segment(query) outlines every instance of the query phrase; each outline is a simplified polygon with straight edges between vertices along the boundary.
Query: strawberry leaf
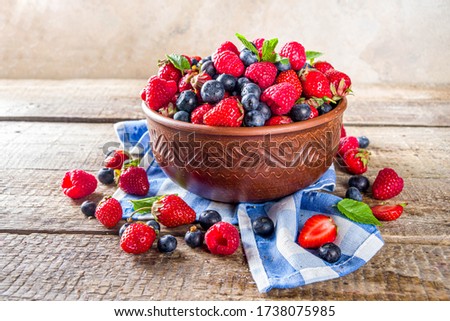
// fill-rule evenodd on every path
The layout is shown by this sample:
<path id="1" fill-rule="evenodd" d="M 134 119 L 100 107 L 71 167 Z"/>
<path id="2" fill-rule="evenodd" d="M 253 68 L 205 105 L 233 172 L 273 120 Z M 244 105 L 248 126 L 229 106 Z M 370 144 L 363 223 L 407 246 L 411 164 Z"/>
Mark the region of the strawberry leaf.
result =
<path id="1" fill-rule="evenodd" d="M 306 59 L 310 62 L 308 63 L 313 64 L 314 60 L 315 59 L 323 55 L 321 52 L 311 51 L 306 51 L 305 53 L 306 55 Z"/>
<path id="2" fill-rule="evenodd" d="M 133 208 L 136 213 L 146 213 L 150 212 L 150 210 L 154 202 L 158 200 L 161 197 L 159 196 L 153 196 L 155 197 L 143 198 L 144 199 L 131 200 L 129 201 L 133 204 Z"/>
<path id="3" fill-rule="evenodd" d="M 278 38 L 274 38 L 269 40 L 264 40 L 262 50 L 262 59 L 260 60 L 265 61 L 272 62 L 272 63 L 276 62 L 277 55 L 275 52 L 275 48 L 278 43 Z"/>
<path id="4" fill-rule="evenodd" d="M 371 208 L 365 203 L 350 199 L 346 198 L 337 203 L 337 207 L 340 212 L 344 215 L 351 220 L 356 222 L 365 224 L 382 225 L 376 218 L 373 214 Z"/>
<path id="5" fill-rule="evenodd" d="M 168 60 L 172 63 L 174 67 L 181 71 L 182 74 L 184 75 L 185 70 L 189 70 L 191 67 L 189 62 L 187 58 L 181 55 L 176 54 L 172 54 L 166 56 Z"/>
<path id="6" fill-rule="evenodd" d="M 235 33 L 236 37 L 240 40 L 245 47 L 256 55 L 258 59 L 259 62 L 260 60 L 260 58 L 259 53 L 257 49 L 254 44 L 249 41 L 242 35 L 238 33 Z"/>

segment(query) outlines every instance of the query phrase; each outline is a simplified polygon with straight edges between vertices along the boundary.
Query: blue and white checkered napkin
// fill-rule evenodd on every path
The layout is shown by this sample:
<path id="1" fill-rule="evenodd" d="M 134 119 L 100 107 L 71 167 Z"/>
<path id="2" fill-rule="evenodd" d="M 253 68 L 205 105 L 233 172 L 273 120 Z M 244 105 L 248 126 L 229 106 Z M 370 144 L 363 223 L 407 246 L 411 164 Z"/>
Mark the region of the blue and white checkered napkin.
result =
<path id="1" fill-rule="evenodd" d="M 239 226 L 243 246 L 252 275 L 260 292 L 267 292 L 273 288 L 290 288 L 343 276 L 354 271 L 366 263 L 384 244 L 380 234 L 375 226 L 355 223 L 342 216 L 334 207 L 340 198 L 330 194 L 319 192 L 319 190 L 334 191 L 336 178 L 333 166 L 314 184 L 305 189 L 277 201 L 260 204 L 241 203 L 237 205 L 211 201 L 200 197 L 178 186 L 166 176 L 153 158 L 149 145 L 149 138 L 145 120 L 139 121 L 128 121 L 115 124 L 115 130 L 124 147 L 128 150 L 139 147 L 140 154 L 145 156 L 141 165 L 146 167 L 150 183 L 150 189 L 147 197 L 158 195 L 176 193 L 186 201 L 198 214 L 207 209 L 217 210 L 222 216 L 224 220 Z M 317 257 L 311 250 L 306 250 L 296 244 L 298 232 L 308 218 L 317 213 L 322 213 L 332 216 L 338 227 L 338 236 L 335 242 L 341 248 L 342 256 L 338 262 L 330 264 Z M 276 232 L 269 238 L 263 238 L 254 234 L 252 230 L 252 222 L 260 216 L 268 216 L 275 222 Z M 124 211 L 124 218 L 128 218 L 133 210 L 129 200 L 138 198 L 127 194 L 118 189 L 114 196 L 120 201 Z M 139 219 L 147 218 L 140 215 Z"/>

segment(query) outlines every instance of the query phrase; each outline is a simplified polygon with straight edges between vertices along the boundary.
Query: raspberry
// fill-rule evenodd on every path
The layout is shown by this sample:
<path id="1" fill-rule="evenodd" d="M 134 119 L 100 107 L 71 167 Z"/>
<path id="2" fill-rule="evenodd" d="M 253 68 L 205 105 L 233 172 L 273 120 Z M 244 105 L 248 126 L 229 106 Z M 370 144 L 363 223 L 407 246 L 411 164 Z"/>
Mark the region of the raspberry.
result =
<path id="1" fill-rule="evenodd" d="M 214 60 L 214 66 L 217 72 L 221 74 L 227 74 L 231 75 L 235 77 L 240 77 L 244 73 L 245 67 L 243 63 L 237 54 L 229 50 L 225 50 L 217 55 Z"/>
<path id="2" fill-rule="evenodd" d="M 89 195 L 93 193 L 97 186 L 97 180 L 95 176 L 82 170 L 77 169 L 66 172 L 61 185 L 63 190 L 64 194 L 73 199 L 81 198 Z"/>
<path id="3" fill-rule="evenodd" d="M 261 97 L 261 101 L 266 103 L 270 108 L 274 115 L 282 115 L 286 114 L 291 110 L 299 96 L 300 96 L 293 84 L 287 83 L 281 83 L 272 86 L 266 89 L 263 93 Z"/>
<path id="4" fill-rule="evenodd" d="M 402 191 L 404 186 L 404 182 L 402 178 L 391 168 L 385 168 L 380 170 L 372 186 L 372 192 L 375 199 L 384 200 L 389 199 L 398 195 Z"/>
<path id="5" fill-rule="evenodd" d="M 239 246 L 240 242 L 239 232 L 236 227 L 231 224 L 227 222 L 218 222 L 208 229 L 205 235 L 205 242 L 209 250 L 212 254 L 219 255 L 230 255 L 236 252 Z"/>
<path id="6" fill-rule="evenodd" d="M 251 65 L 246 69 L 245 74 L 246 77 L 255 83 L 263 90 L 267 88 L 272 85 L 275 81 L 278 72 L 276 67 L 273 63 L 267 62 L 259 62 Z"/>
<path id="7" fill-rule="evenodd" d="M 306 56 L 304 46 L 297 42 L 288 42 L 281 48 L 280 53 L 281 56 L 289 58 L 290 63 L 293 70 L 297 71 L 301 69 L 304 65 L 306 61 Z"/>

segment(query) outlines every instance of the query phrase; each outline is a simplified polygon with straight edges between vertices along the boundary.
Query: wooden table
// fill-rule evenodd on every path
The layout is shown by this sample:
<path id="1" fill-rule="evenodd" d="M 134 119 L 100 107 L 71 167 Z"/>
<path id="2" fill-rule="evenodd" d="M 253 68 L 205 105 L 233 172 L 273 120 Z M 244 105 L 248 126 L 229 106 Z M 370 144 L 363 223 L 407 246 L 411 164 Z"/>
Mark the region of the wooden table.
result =
<path id="1" fill-rule="evenodd" d="M 380 229 L 386 243 L 379 253 L 361 269 L 342 278 L 288 290 L 274 290 L 267 294 L 260 294 L 256 288 L 241 250 L 231 257 L 216 257 L 203 251 L 189 249 L 182 240 L 184 229 L 175 230 L 179 243 L 178 250 L 171 256 L 162 255 L 154 250 L 139 256 L 128 255 L 119 248 L 117 230 L 107 230 L 96 221 L 84 218 L 79 208 L 82 201 L 72 201 L 60 191 L 60 181 L 67 170 L 78 167 L 96 174 L 103 160 L 102 145 L 116 140 L 112 125 L 116 121 L 142 118 L 138 94 L 146 80 L 72 80 L 68 81 L 2 80 L 0 84 L 0 138 L 3 143 L 0 172 L 0 300 L 303 300 L 450 300 L 450 289 L 448 259 L 450 253 L 449 224 L 450 130 L 450 87 L 372 86 L 354 87 L 356 95 L 349 99 L 349 108 L 345 115 L 346 128 L 350 135 L 365 135 L 370 137 L 372 158 L 367 174 L 372 182 L 380 168 L 393 167 L 405 178 L 405 190 L 392 202 L 405 201 L 410 203 L 399 221 L 385 223 Z M 336 194 L 343 197 L 349 175 L 339 171 Z M 100 186 L 93 198 L 98 200 L 105 194 L 112 194 L 115 188 Z M 377 203 L 366 196 L 366 202 Z"/>

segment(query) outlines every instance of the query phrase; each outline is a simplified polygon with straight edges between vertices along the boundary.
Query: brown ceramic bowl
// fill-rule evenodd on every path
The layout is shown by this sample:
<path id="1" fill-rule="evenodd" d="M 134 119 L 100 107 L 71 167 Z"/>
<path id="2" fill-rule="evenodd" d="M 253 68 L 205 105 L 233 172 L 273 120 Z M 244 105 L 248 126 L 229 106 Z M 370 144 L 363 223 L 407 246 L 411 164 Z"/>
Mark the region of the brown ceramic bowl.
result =
<path id="1" fill-rule="evenodd" d="M 168 177 L 184 188 L 200 196 L 213 200 L 231 203 L 242 202 L 262 202 L 283 197 L 308 186 L 318 180 L 332 163 L 338 147 L 343 116 L 347 103 L 345 97 L 333 110 L 326 114 L 307 121 L 283 125 L 246 128 L 213 127 L 176 121 L 149 109 L 143 103 L 143 110 L 147 119 L 154 156 Z"/>

